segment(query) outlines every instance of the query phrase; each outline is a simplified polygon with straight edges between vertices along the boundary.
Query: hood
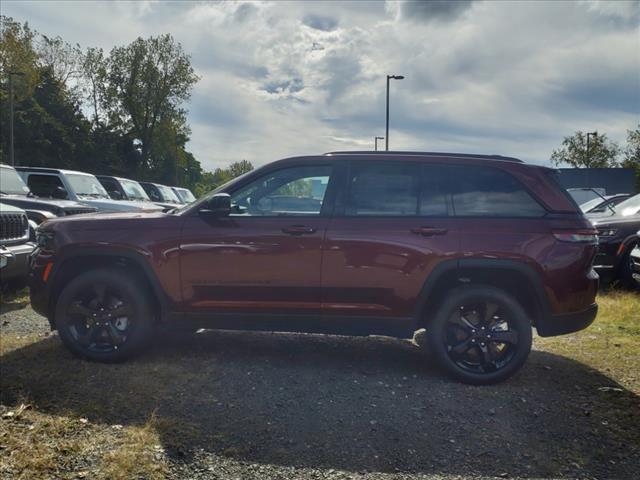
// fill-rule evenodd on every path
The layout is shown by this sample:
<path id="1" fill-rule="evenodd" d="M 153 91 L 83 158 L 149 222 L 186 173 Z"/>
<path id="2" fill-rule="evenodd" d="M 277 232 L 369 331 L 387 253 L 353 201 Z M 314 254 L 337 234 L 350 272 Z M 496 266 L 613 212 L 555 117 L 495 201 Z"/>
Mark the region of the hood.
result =
<path id="1" fill-rule="evenodd" d="M 45 199 L 37 197 L 30 197 L 22 195 L 13 195 L 9 194 L 0 196 L 0 201 L 3 203 L 21 207 L 19 208 L 30 209 L 44 210 L 58 215 L 60 209 L 67 210 L 74 210 L 87 209 L 87 213 L 91 211 L 84 203 L 68 200 Z"/>
<path id="2" fill-rule="evenodd" d="M 635 229 L 640 228 L 640 215 L 621 216 L 617 215 L 604 218 L 595 219 L 591 218 L 590 220 L 595 227 L 609 226 L 622 225 L 627 225 L 631 226 L 636 225 Z"/>
<path id="3" fill-rule="evenodd" d="M 122 200 L 98 199 L 91 199 L 87 198 L 82 200 L 82 203 L 95 207 L 101 212 L 147 212 L 162 211 L 162 207 L 161 207 L 149 202 Z"/>
<path id="4" fill-rule="evenodd" d="M 160 211 L 146 212 L 139 211 L 137 212 L 121 212 L 107 213 L 101 212 L 85 215 L 74 215 L 52 219 L 46 222 L 39 227 L 42 231 L 47 231 L 51 230 L 56 231 L 65 230 L 69 231 L 104 230 L 115 232 L 120 231 L 144 230 L 165 224 L 165 220 L 169 217 L 174 217 L 173 215 L 164 213 Z"/>
<path id="5" fill-rule="evenodd" d="M 25 213 L 22 209 L 9 204 L 4 203 L 0 203 L 0 213 Z"/>

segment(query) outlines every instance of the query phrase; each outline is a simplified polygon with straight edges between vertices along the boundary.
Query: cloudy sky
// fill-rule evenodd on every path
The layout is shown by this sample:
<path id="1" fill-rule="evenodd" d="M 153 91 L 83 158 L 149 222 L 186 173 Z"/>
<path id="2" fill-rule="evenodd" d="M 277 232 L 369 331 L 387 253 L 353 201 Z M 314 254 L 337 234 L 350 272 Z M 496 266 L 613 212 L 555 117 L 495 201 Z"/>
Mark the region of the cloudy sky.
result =
<path id="1" fill-rule="evenodd" d="M 192 137 L 189 147 L 208 170 L 244 158 L 259 165 L 281 157 L 349 149 L 373 149 L 373 136 L 385 134 L 385 74 L 403 74 L 407 79 L 392 82 L 390 149 L 495 153 L 515 156 L 537 163 L 545 163 L 564 136 L 578 130 L 597 130 L 620 142 L 640 120 L 640 3 L 636 1 L 514 2 L 499 1 L 415 2 L 404 1 L 208 2 L 56 2 L 2 1 L 1 13 L 29 23 L 37 30 L 84 46 L 98 46 L 107 50 L 135 39 L 168 32 L 181 42 L 201 78 L 188 105 Z"/>

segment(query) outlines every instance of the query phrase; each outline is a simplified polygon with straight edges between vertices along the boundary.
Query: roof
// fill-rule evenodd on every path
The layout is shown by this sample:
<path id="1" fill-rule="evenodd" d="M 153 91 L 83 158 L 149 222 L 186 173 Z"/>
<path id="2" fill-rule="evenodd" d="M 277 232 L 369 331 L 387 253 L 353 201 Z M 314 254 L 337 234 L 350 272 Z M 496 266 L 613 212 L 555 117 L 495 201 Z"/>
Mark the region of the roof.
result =
<path id="1" fill-rule="evenodd" d="M 70 174 L 90 176 L 95 176 L 89 173 L 78 171 L 62 169 L 42 167 L 34 167 L 16 166 L 15 169 L 19 171 L 39 173 L 59 174 Z"/>
<path id="2" fill-rule="evenodd" d="M 125 181 L 139 183 L 138 181 L 131 179 L 123 177 L 120 177 L 112 175 L 95 175 L 98 179 L 103 178 L 111 178 L 120 181 Z"/>
<path id="3" fill-rule="evenodd" d="M 481 159 L 505 161 L 524 163 L 523 161 L 514 157 L 503 156 L 494 154 L 490 155 L 482 154 L 455 153 L 443 152 L 427 152 L 405 151 L 335 151 L 323 154 L 326 156 L 383 156 L 391 156 L 389 157 L 401 156 L 444 158 L 458 158 Z"/>

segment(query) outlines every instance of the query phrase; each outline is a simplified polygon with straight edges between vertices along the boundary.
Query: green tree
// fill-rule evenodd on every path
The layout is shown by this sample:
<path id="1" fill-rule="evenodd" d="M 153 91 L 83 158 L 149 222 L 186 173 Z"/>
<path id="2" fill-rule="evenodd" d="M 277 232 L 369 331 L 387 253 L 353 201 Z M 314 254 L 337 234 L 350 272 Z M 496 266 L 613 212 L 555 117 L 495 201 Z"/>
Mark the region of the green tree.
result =
<path id="1" fill-rule="evenodd" d="M 15 21 L 10 17 L 0 16 L 0 77 L 3 87 L 8 86 L 9 72 L 19 72 L 21 76 L 14 76 L 14 98 L 19 101 L 32 95 L 34 90 L 40 79 L 40 72 L 38 68 L 38 55 L 34 47 L 34 40 L 36 33 L 30 29 L 27 23 L 23 25 Z M 8 98 L 8 88 L 3 88 L 0 100 L 4 103 Z"/>
<path id="2" fill-rule="evenodd" d="M 636 190 L 640 192 L 640 123 L 635 130 L 627 130 L 627 142 L 623 152 L 623 159 L 621 165 L 622 167 L 635 169 L 636 175 Z"/>
<path id="3" fill-rule="evenodd" d="M 50 69 L 54 78 L 69 87 L 75 90 L 76 85 L 69 85 L 69 82 L 77 83 L 82 73 L 82 66 L 83 54 L 79 44 L 73 45 L 66 42 L 60 37 L 50 37 L 40 34 L 36 43 L 36 48 L 39 59 L 39 64 L 44 67 Z"/>
<path id="4" fill-rule="evenodd" d="M 45 166 L 64 168 L 73 168 L 90 171 L 94 168 L 90 135 L 90 125 L 82 114 L 78 105 L 70 101 L 68 93 L 63 84 L 55 78 L 51 69 L 43 69 L 40 74 L 40 81 L 29 98 L 23 100 L 16 105 L 15 118 L 15 160 L 18 165 Z M 2 119 L 2 135 L 3 143 L 8 142 L 8 129 L 4 128 L 7 120 L 3 114 Z"/>
<path id="5" fill-rule="evenodd" d="M 581 131 L 577 131 L 573 136 L 564 137 L 561 149 L 554 150 L 551 155 L 551 162 L 557 166 L 567 164 L 573 167 L 582 168 L 600 168 L 615 167 L 619 166 L 617 158 L 620 152 L 620 148 L 615 142 L 608 140 L 606 134 L 598 134 L 590 138 L 588 152 L 587 149 L 587 139 L 586 134 Z"/>
<path id="6" fill-rule="evenodd" d="M 209 192 L 235 178 L 254 169 L 253 165 L 248 160 L 241 160 L 241 161 L 231 163 L 226 169 L 218 168 L 213 172 L 204 172 L 200 181 L 196 183 L 194 193 L 199 197 L 208 193 Z"/>
<path id="7" fill-rule="evenodd" d="M 80 81 L 81 91 L 84 99 L 89 105 L 92 111 L 93 116 L 92 120 L 94 127 L 98 127 L 101 123 L 103 115 L 103 108 L 105 104 L 107 65 L 102 48 L 95 48 L 89 47 L 81 58 L 80 68 L 82 73 Z"/>
<path id="8" fill-rule="evenodd" d="M 185 119 L 185 113 L 181 105 L 190 98 L 192 87 L 199 80 L 191 65 L 190 58 L 183 50 L 180 44 L 175 42 L 171 35 L 166 34 L 146 39 L 139 38 L 127 46 L 113 48 L 107 60 L 106 87 L 102 103 L 109 116 L 109 122 L 114 126 L 129 132 L 140 141 L 142 162 L 148 162 L 153 151 L 153 144 L 158 138 L 156 131 L 163 120 L 175 123 L 179 119 Z M 151 169 L 154 165 L 145 165 Z"/>

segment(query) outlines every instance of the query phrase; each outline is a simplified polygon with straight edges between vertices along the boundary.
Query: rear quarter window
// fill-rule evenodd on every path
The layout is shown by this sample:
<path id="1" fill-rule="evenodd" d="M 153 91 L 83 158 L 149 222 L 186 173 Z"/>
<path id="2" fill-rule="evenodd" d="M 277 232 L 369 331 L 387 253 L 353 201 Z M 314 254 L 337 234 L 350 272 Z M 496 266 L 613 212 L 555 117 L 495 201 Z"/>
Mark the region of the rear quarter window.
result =
<path id="1" fill-rule="evenodd" d="M 497 168 L 489 167 L 463 166 L 465 167 L 453 167 L 452 198 L 454 211 L 456 216 L 478 217 L 540 217 L 546 214 L 546 210 L 538 203 L 518 180 L 510 174 Z"/>

